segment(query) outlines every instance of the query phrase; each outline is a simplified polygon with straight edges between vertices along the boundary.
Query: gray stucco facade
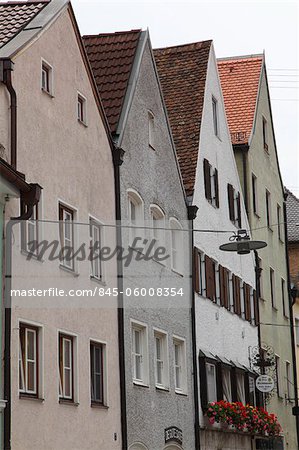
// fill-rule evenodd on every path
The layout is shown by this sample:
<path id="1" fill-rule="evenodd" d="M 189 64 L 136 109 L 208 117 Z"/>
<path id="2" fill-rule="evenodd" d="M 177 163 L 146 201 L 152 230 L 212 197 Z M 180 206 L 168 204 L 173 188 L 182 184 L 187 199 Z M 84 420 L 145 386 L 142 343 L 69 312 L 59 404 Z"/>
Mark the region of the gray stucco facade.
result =
<path id="1" fill-rule="evenodd" d="M 121 140 L 118 144 L 125 151 L 124 162 L 120 170 L 122 223 L 127 224 L 129 218 L 128 191 L 133 190 L 142 198 L 145 230 L 144 235 L 148 240 L 151 236 L 151 220 L 150 211 L 151 205 L 158 205 L 164 213 L 166 251 L 171 248 L 169 225 L 171 217 L 178 220 L 182 228 L 181 237 L 183 245 L 183 276 L 171 269 L 170 257 L 162 264 L 156 261 L 132 261 L 128 267 L 124 267 L 124 291 L 128 288 L 143 288 L 172 287 L 177 290 L 182 289 L 184 295 L 164 298 L 156 296 L 135 297 L 124 296 L 125 362 L 128 436 L 128 448 L 135 449 L 146 448 L 150 450 L 181 448 L 188 450 L 194 449 L 194 421 L 192 352 L 191 331 L 191 251 L 188 228 L 186 201 L 174 149 L 172 142 L 147 34 L 143 32 L 143 38 L 147 39 L 143 52 L 137 80 L 135 90 Z M 137 384 L 133 381 L 132 352 L 132 321 L 142 323 L 147 329 L 148 359 L 147 382 Z M 165 389 L 157 388 L 155 380 L 155 329 L 161 330 L 167 335 L 168 385 Z M 183 393 L 178 393 L 175 388 L 173 336 L 183 338 L 185 345 L 186 383 Z M 165 441 L 165 428 L 176 427 L 182 431 L 182 444 Z M 149 111 L 154 115 L 154 148 L 149 146 Z M 128 245 L 129 233 L 128 228 L 122 228 L 124 247 Z"/>

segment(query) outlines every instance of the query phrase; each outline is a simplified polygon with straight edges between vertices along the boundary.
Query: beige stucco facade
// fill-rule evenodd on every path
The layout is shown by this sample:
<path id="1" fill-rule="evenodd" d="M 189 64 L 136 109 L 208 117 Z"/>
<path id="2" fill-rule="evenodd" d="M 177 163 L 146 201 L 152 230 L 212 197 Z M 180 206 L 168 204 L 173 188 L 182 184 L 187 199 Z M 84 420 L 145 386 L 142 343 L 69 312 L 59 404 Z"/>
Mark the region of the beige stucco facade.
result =
<path id="1" fill-rule="evenodd" d="M 120 395 L 117 314 L 117 298 L 81 298 L 63 299 L 42 297 L 38 298 L 13 298 L 11 347 L 12 427 L 11 441 L 13 450 L 71 450 L 121 449 Z M 58 16 L 28 45 L 13 58 L 14 64 L 13 81 L 18 101 L 18 170 L 25 173 L 28 182 L 38 182 L 43 188 L 40 208 L 42 219 L 55 222 L 41 225 L 43 239 L 59 239 L 58 216 L 58 201 L 75 209 L 75 221 L 86 224 L 75 229 L 78 243 L 89 239 L 89 216 L 105 224 L 114 224 L 115 214 L 114 173 L 111 148 L 77 39 L 70 9 L 66 6 Z M 65 289 L 94 289 L 98 287 L 116 287 L 116 261 L 112 260 L 104 263 L 105 285 L 101 285 L 90 278 L 90 261 L 79 261 L 73 274 L 60 269 L 59 261 L 26 261 L 26 256 L 21 252 L 19 225 L 14 228 L 13 253 L 14 287 L 27 288 L 46 288 L 59 286 Z M 39 399 L 19 398 L 18 376 L 19 326 L 20 322 L 37 326 L 39 330 Z M 74 403 L 59 404 L 58 335 L 59 331 L 74 336 Z M 105 347 L 104 377 L 105 407 L 91 407 L 90 388 L 90 341 L 103 343 Z M 5 156 L 9 160 L 9 98 L 5 87 L 0 85 L 0 128 L 1 142 L 6 149 Z M 42 58 L 51 66 L 53 73 L 53 97 L 41 90 L 41 64 Z M 77 120 L 77 105 L 78 91 L 86 100 L 87 127 Z M 19 215 L 19 202 L 11 199 L 6 208 L 6 218 Z M 105 234 L 107 245 L 115 246 L 115 228 L 111 227 Z"/>
<path id="2" fill-rule="evenodd" d="M 280 206 L 280 222 L 284 222 L 283 212 L 284 204 L 284 195 L 277 157 L 265 72 L 263 69 L 260 84 L 259 93 L 256 108 L 254 125 L 249 145 L 249 149 L 246 153 L 248 205 L 248 215 L 253 239 L 267 241 L 267 247 L 258 251 L 262 270 L 261 276 L 260 325 L 262 345 L 271 346 L 278 359 L 278 378 L 279 394 L 276 388 L 266 408 L 277 415 L 282 426 L 285 439 L 285 448 L 292 449 L 297 448 L 297 443 L 295 419 L 291 412 L 294 402 L 292 350 L 289 314 L 288 291 L 287 285 L 288 280 L 284 228 L 284 224 L 280 225 L 280 238 L 278 222 L 277 207 Z M 241 151 L 235 150 L 235 154 L 240 178 L 244 189 L 244 177 L 242 155 Z M 256 178 L 256 186 L 257 213 L 253 212 L 253 195 L 252 178 L 253 174 Z M 263 116 L 267 123 L 267 131 L 268 151 L 264 150 L 263 137 Z M 267 225 L 266 198 L 266 189 L 270 194 L 270 228 Z M 274 269 L 274 307 L 271 301 L 270 268 Z M 290 364 L 289 372 L 290 376 L 289 385 L 290 397 L 287 392 L 286 363 Z M 270 373 L 276 378 L 275 367 Z M 282 290 L 282 279 L 285 287 Z M 284 297 L 285 307 L 283 307 L 283 298 Z"/>

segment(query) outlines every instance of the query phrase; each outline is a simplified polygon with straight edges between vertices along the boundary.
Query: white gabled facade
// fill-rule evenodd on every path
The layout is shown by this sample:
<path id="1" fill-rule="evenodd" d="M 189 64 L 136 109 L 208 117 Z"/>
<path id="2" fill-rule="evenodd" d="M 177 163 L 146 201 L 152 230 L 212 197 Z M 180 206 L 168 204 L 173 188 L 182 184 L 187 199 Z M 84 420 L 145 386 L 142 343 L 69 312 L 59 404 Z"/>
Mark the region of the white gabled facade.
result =
<path id="1" fill-rule="evenodd" d="M 254 253 L 240 256 L 235 253 L 227 253 L 220 250 L 219 245 L 228 242 L 230 236 L 239 229 L 230 219 L 228 199 L 228 184 L 232 185 L 236 194 L 240 192 L 241 228 L 249 231 L 249 226 L 246 214 L 235 160 L 229 134 L 213 45 L 211 45 L 206 80 L 200 135 L 200 140 L 193 200 L 193 204 L 199 207 L 194 224 L 194 230 L 216 230 L 208 233 L 194 231 L 194 245 L 202 254 L 197 256 L 201 261 L 197 267 L 201 266 L 201 294 L 195 293 L 196 332 L 197 358 L 202 352 L 208 357 L 202 359 L 206 363 L 210 358 L 216 357 L 227 360 L 250 370 L 249 354 L 252 348 L 258 345 L 258 330 L 254 320 L 253 291 L 255 283 Z M 206 197 L 205 188 L 204 159 L 210 163 L 212 176 L 216 168 L 218 172 L 219 206 L 215 205 L 215 200 L 209 201 Z M 202 407 L 202 398 L 200 398 L 200 427 L 208 426 L 208 430 L 201 432 L 202 449 L 216 448 L 219 438 L 219 433 L 213 433 L 213 426 L 209 426 Z M 229 304 L 228 308 L 221 306 L 219 274 L 219 264 L 229 270 Z M 206 254 L 215 264 L 216 298 L 214 302 L 207 297 L 207 281 Z M 226 448 L 251 448 L 250 438 L 231 434 L 226 436 Z M 241 315 L 234 313 L 233 298 L 232 273 L 240 278 Z M 251 321 L 245 320 L 245 315 L 243 299 L 243 281 L 251 287 L 250 292 L 251 302 L 250 307 Z M 201 368 L 199 370 L 199 391 L 206 390 L 208 402 L 210 400 L 207 386 L 202 386 Z M 212 197 L 215 195 L 213 175 L 211 179 Z M 216 126 L 213 111 L 216 103 L 217 124 Z M 216 136 L 215 125 L 218 129 Z"/>

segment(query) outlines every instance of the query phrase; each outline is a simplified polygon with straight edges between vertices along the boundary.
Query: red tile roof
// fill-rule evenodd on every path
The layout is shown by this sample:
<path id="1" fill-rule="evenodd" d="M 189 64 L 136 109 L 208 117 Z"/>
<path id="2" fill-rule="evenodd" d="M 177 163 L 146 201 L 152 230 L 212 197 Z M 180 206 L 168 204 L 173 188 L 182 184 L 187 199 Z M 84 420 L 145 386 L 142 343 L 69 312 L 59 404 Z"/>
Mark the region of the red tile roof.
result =
<path id="1" fill-rule="evenodd" d="M 39 1 L 19 2 L 14 2 L 0 3 L 0 48 L 6 44 L 20 32 L 39 12 L 48 2 L 48 0 L 43 0 Z"/>
<path id="2" fill-rule="evenodd" d="M 87 36 L 83 36 L 83 40 L 92 69 L 102 101 L 110 127 L 112 133 L 116 132 L 131 72 L 138 43 L 140 38 L 141 30 L 133 30 L 129 31 Z"/>
<path id="3" fill-rule="evenodd" d="M 200 131 L 204 99 L 206 76 L 210 49 L 212 41 L 211 40 L 196 43 L 154 50 L 156 62 L 171 126 L 183 180 L 187 196 L 193 195 L 196 172 L 199 144 Z"/>
<path id="4" fill-rule="evenodd" d="M 255 56 L 228 58 L 218 61 L 218 67 L 221 83 L 229 129 L 231 134 L 232 144 L 246 144 L 249 140 L 253 125 L 256 104 L 260 77 L 263 61 L 263 55 L 253 55 Z"/>

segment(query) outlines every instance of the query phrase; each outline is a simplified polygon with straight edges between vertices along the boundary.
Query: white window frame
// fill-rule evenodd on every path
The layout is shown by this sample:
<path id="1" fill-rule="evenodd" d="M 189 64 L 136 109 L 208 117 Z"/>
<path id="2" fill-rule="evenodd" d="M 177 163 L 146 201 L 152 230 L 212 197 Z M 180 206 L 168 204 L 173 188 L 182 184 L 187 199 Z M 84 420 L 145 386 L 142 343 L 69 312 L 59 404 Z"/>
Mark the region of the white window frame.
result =
<path id="1" fill-rule="evenodd" d="M 186 351 L 186 340 L 176 335 L 173 335 L 173 362 L 174 378 L 175 392 L 179 394 L 187 394 L 187 374 Z M 180 349 L 180 361 L 176 361 L 175 352 L 175 346 L 178 346 Z M 181 386 L 177 386 L 177 378 L 176 373 L 179 369 L 181 380 Z"/>
<path id="2" fill-rule="evenodd" d="M 270 229 L 272 232 L 272 209 L 271 198 L 271 194 L 269 190 L 267 188 L 266 190 L 266 218 L 268 229 Z M 268 222 L 269 219 L 269 224 Z"/>
<path id="3" fill-rule="evenodd" d="M 164 249 L 166 245 L 165 232 L 165 214 L 161 208 L 157 205 L 155 204 L 150 205 L 151 226 L 152 230 L 151 237 L 156 240 L 156 243 L 153 249 L 153 254 L 154 254 L 157 248 L 160 247 L 164 247 Z M 156 223 L 159 229 L 156 229 L 155 224 Z M 163 260 L 158 262 L 164 264 Z"/>
<path id="4" fill-rule="evenodd" d="M 217 401 L 217 381 L 216 368 L 216 364 L 214 364 L 208 361 L 206 361 L 205 364 L 206 375 L 207 383 L 207 397 L 208 403 Z M 211 396 L 212 393 L 210 392 L 209 391 L 210 384 L 208 380 L 208 370 L 209 368 L 213 368 L 213 376 L 214 384 L 213 388 L 215 396 Z"/>
<path id="5" fill-rule="evenodd" d="M 140 385 L 148 386 L 149 380 L 149 362 L 148 339 L 148 327 L 145 323 L 131 319 L 130 321 L 131 325 L 130 330 L 131 328 L 131 339 L 132 353 L 131 351 L 132 359 L 132 374 L 133 384 Z M 135 343 L 134 332 L 136 331 L 140 332 L 141 341 L 140 344 L 141 346 L 139 355 L 136 351 L 136 348 L 134 348 L 134 341 Z M 135 362 L 136 360 L 136 356 L 140 356 L 141 360 L 141 377 L 139 378 L 136 377 L 136 366 Z"/>
<path id="6" fill-rule="evenodd" d="M 155 150 L 155 116 L 152 111 L 148 110 L 148 133 L 149 147 L 154 150 Z"/>
<path id="7" fill-rule="evenodd" d="M 39 394 L 39 381 L 38 383 L 39 375 L 39 354 L 38 350 L 39 344 L 39 328 L 35 325 L 30 324 L 27 322 L 19 321 L 19 332 L 23 326 L 25 332 L 24 343 L 25 348 L 24 349 L 25 353 L 24 358 L 24 365 L 23 363 L 23 359 L 21 342 L 20 331 L 19 334 L 19 377 L 21 376 L 23 387 L 19 384 L 19 394 L 28 394 L 38 398 Z M 27 353 L 28 347 L 27 343 L 28 341 L 28 334 L 33 332 L 34 338 L 34 355 L 33 359 L 29 358 Z M 33 363 L 34 367 L 34 389 L 28 389 L 28 365 Z"/>
<path id="8" fill-rule="evenodd" d="M 70 242 L 74 245 L 70 248 L 73 248 L 73 253 L 75 253 L 75 249 L 77 240 L 75 225 L 76 220 L 78 212 L 73 206 L 69 205 L 63 201 L 58 200 L 58 219 L 60 219 L 60 206 L 63 210 L 63 218 L 62 223 L 59 222 L 59 232 L 60 250 L 67 245 L 65 241 Z M 61 258 L 60 263 L 60 267 L 72 272 L 75 273 L 77 269 L 77 265 L 76 258 L 70 261 L 66 261 L 65 258 Z M 65 225 L 65 212 L 72 215 L 71 236 L 71 240 L 65 237 L 66 232 Z"/>
<path id="9" fill-rule="evenodd" d="M 292 394 L 292 380 L 291 367 L 291 363 L 287 360 L 286 359 L 285 364 L 286 390 L 286 399 L 290 401 L 294 400 L 293 399 Z"/>
<path id="10" fill-rule="evenodd" d="M 91 404 L 100 404 L 104 406 L 108 406 L 108 350 L 107 343 L 108 342 L 97 339 L 90 338 L 89 341 L 89 349 L 91 348 L 91 345 L 95 345 L 102 346 L 102 372 L 103 382 L 102 380 L 103 388 L 103 401 L 102 403 L 92 400 L 92 392 L 91 371 L 91 360 L 90 351 L 89 351 L 89 355 L 90 361 L 89 359 L 90 377 L 90 398 Z"/>
<path id="11" fill-rule="evenodd" d="M 52 97 L 54 96 L 54 91 L 53 72 L 53 68 L 45 59 L 41 58 L 41 90 Z M 44 86 L 43 81 L 43 75 L 44 67 L 47 71 L 48 75 L 48 83 L 49 87 L 48 91 Z"/>
<path id="12" fill-rule="evenodd" d="M 252 185 L 252 205 L 253 213 L 258 216 L 259 216 L 259 210 L 258 191 L 258 182 L 257 177 L 253 172 L 252 175 L 252 181 L 251 179 Z M 255 200 L 255 211 L 254 208 L 254 198 Z"/>
<path id="13" fill-rule="evenodd" d="M 276 382 L 277 394 L 279 398 L 282 398 L 282 394 L 281 377 L 281 363 L 280 356 L 276 354 L 275 355 L 275 362 L 276 378 Z"/>
<path id="14" fill-rule="evenodd" d="M 142 198 L 137 191 L 130 189 L 127 192 L 128 209 L 129 241 L 129 246 L 133 248 L 134 239 L 137 237 L 142 238 L 137 241 L 137 246 L 140 247 L 144 238 L 144 203 Z M 132 203 L 135 208 L 135 224 L 131 218 L 131 213 Z M 137 227 L 140 226 L 140 228 Z"/>
<path id="15" fill-rule="evenodd" d="M 229 398 L 225 399 L 227 400 L 225 401 L 232 402 L 232 395 L 231 378 L 231 371 L 228 367 L 222 366 L 221 371 L 222 369 L 222 383 L 223 397 L 224 395 L 224 380 L 225 376 L 224 375 L 224 371 L 228 377 L 228 383 L 229 395 L 230 393 Z M 216 391 L 217 393 L 217 390 Z"/>
<path id="16" fill-rule="evenodd" d="M 182 231 L 182 227 L 179 221 L 176 218 L 172 217 L 169 219 L 170 231 L 171 257 L 171 270 L 183 276 L 184 270 L 184 232 Z M 178 233 L 179 238 L 178 243 L 177 249 L 174 245 L 175 237 L 175 233 Z M 175 263 L 176 258 L 178 260 L 178 264 Z"/>
<path id="17" fill-rule="evenodd" d="M 57 332 L 57 346 L 58 380 L 58 396 L 59 402 L 64 402 L 64 401 L 76 404 L 79 404 L 79 392 L 78 375 L 79 371 L 78 360 L 78 335 L 66 330 L 59 329 Z M 72 389 L 73 397 L 67 397 L 63 396 L 63 391 L 64 389 L 61 382 L 60 369 L 60 361 L 59 357 L 60 353 L 60 335 L 67 337 L 65 338 L 72 337 Z"/>
<path id="18" fill-rule="evenodd" d="M 237 393 L 237 400 L 245 405 L 246 403 L 245 381 L 245 374 L 242 372 L 237 372 L 236 375 Z M 242 399 L 241 397 L 242 395 Z"/>
<path id="19" fill-rule="evenodd" d="M 212 112 L 213 128 L 215 136 L 219 137 L 219 116 L 218 105 L 218 101 L 213 95 L 212 98 Z"/>
<path id="20" fill-rule="evenodd" d="M 283 224 L 284 225 L 282 218 L 282 210 L 281 206 L 277 203 L 277 225 L 278 237 L 281 242 L 284 242 L 284 238 L 283 240 L 284 234 Z"/>
<path id="21" fill-rule="evenodd" d="M 33 208 L 33 213 L 31 217 L 26 221 L 22 221 L 21 226 L 21 250 L 28 255 L 28 254 L 38 259 L 39 248 L 35 247 L 33 252 L 29 242 L 29 228 L 33 229 L 34 236 L 33 241 L 37 243 L 38 246 L 42 239 L 42 227 L 40 222 L 42 215 L 42 197 L 39 201 Z"/>
<path id="22" fill-rule="evenodd" d="M 78 122 L 86 126 L 87 126 L 87 100 L 85 96 L 81 93 L 78 90 L 77 93 L 77 118 Z M 79 113 L 79 102 L 82 107 L 82 118 L 81 115 Z"/>
<path id="23" fill-rule="evenodd" d="M 273 268 L 271 266 L 269 269 L 270 291 L 270 296 L 271 304 L 274 309 L 277 309 L 276 294 L 276 287 L 275 272 Z M 272 289 L 271 287 L 272 285 Z"/>
<path id="24" fill-rule="evenodd" d="M 263 142 L 264 150 L 268 152 L 269 152 L 268 133 L 268 123 L 265 117 L 263 115 L 262 117 L 262 130 Z"/>
<path id="25" fill-rule="evenodd" d="M 154 327 L 154 337 L 155 359 L 155 384 L 157 388 L 169 390 L 169 364 L 168 341 L 168 334 L 164 331 Z M 158 360 L 156 341 L 157 337 L 161 342 L 161 352 L 160 359 Z M 162 379 L 160 383 L 158 380 L 158 365 L 159 361 L 162 364 L 162 369 L 161 371 L 162 375 Z"/>
<path id="26" fill-rule="evenodd" d="M 94 239 L 93 228 L 97 228 L 99 235 L 100 248 L 104 247 L 105 238 L 105 234 L 104 223 L 100 221 L 93 216 L 89 215 L 89 231 L 90 247 L 93 248 L 95 242 Z M 105 282 L 105 266 L 103 261 L 99 258 L 94 260 L 90 261 L 90 277 L 103 283 Z M 93 257 L 95 255 L 92 253 Z M 98 272 L 98 274 L 95 273 Z"/>

